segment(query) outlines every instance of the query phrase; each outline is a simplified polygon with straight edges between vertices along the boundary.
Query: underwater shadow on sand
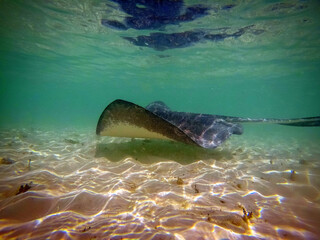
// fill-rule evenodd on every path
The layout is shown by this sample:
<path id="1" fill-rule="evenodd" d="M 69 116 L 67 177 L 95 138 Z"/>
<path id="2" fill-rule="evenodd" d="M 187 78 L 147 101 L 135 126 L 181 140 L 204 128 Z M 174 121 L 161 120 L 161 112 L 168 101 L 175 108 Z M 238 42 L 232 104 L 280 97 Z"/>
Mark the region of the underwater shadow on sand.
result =
<path id="1" fill-rule="evenodd" d="M 205 160 L 212 159 L 219 160 L 232 159 L 233 157 L 232 153 L 228 150 L 216 149 L 204 149 L 196 146 L 192 146 L 181 143 L 169 141 L 157 140 L 150 140 L 134 139 L 128 142 L 116 143 L 97 143 L 96 148 L 95 157 L 104 157 L 114 162 L 119 161 L 126 158 L 133 158 L 141 163 L 146 164 L 171 160 L 177 162 L 181 164 L 188 164 L 200 160 Z"/>

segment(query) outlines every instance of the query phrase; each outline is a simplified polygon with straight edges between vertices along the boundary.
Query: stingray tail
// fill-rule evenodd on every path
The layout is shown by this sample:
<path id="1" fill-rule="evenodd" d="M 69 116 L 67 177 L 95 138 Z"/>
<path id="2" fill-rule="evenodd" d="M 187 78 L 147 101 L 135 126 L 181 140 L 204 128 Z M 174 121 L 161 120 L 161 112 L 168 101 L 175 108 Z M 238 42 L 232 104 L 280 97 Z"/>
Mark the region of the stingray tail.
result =
<path id="1" fill-rule="evenodd" d="M 320 116 L 317 116 L 315 117 L 296 118 L 290 119 L 271 119 L 265 118 L 267 119 L 260 119 L 240 118 L 234 118 L 231 120 L 232 122 L 251 123 L 267 123 L 284 125 L 288 126 L 307 127 L 313 127 L 320 126 Z"/>
<path id="2" fill-rule="evenodd" d="M 311 127 L 320 126 L 320 116 L 316 117 L 311 117 L 296 119 L 288 119 L 287 121 L 278 123 L 278 124 L 290 126 L 307 127 Z"/>

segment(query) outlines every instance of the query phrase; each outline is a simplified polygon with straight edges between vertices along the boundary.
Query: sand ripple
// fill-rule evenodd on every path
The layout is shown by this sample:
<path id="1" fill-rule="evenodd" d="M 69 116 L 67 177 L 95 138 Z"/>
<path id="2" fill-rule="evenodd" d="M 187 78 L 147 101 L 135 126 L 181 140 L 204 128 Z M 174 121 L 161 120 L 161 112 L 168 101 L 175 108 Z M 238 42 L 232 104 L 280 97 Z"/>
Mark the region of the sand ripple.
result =
<path id="1" fill-rule="evenodd" d="M 0 131 L 0 157 L 15 161 L 3 161 L 0 165 L 0 235 L 2 239 L 174 239 L 316 239 L 319 235 L 320 209 L 319 194 L 320 184 L 319 151 L 316 143 L 303 146 L 299 141 L 284 142 L 278 141 L 276 146 L 266 139 L 252 140 L 243 138 L 239 140 L 235 139 L 226 144 L 221 148 L 211 151 L 170 142 L 142 140 L 123 140 L 112 138 L 99 139 L 90 131 L 48 131 L 40 130 L 13 129 Z"/>

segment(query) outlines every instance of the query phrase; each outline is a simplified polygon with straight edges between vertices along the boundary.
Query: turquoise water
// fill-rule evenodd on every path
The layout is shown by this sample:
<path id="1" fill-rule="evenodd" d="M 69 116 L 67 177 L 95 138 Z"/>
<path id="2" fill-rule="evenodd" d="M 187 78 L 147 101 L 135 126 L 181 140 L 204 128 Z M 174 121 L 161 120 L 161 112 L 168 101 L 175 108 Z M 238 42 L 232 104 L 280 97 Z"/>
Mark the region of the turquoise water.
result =
<path id="1" fill-rule="evenodd" d="M 320 207 L 319 203 L 320 189 L 320 127 L 303 128 L 263 124 L 244 124 L 244 135 L 235 136 L 216 149 L 208 150 L 172 142 L 110 138 L 97 138 L 95 131 L 99 116 L 107 105 L 115 99 L 123 99 L 144 106 L 153 101 L 163 100 L 172 110 L 256 118 L 294 118 L 320 116 L 320 2 L 316 0 L 286 1 L 211 1 L 207 0 L 185 1 L 186 6 L 200 4 L 210 7 L 209 14 L 188 22 L 173 24 L 157 30 L 118 30 L 101 25 L 101 19 L 109 18 L 121 21 L 125 16 L 114 3 L 104 0 L 70 0 L 44 1 L 0 0 L 0 238 L 10 239 L 196 239 L 260 239 L 316 239 L 319 235 Z M 153 32 L 170 33 L 198 29 L 215 33 L 225 32 L 231 34 L 246 26 L 252 26 L 240 37 L 229 37 L 217 42 L 203 40 L 186 47 L 159 51 L 149 47 L 136 46 L 123 38 L 149 34 Z M 32 187 L 25 192 L 17 191 L 27 184 Z M 231 9 L 221 10 L 225 4 L 235 4 Z"/>
<path id="2" fill-rule="evenodd" d="M 165 101 L 171 108 L 177 110 L 249 117 L 276 117 L 281 118 L 319 115 L 320 65 L 320 41 L 319 14 L 320 6 L 318 1 L 293 1 L 276 10 L 271 9 L 278 1 L 261 1 L 254 3 L 250 1 L 234 2 L 238 6 L 227 12 L 217 12 L 191 22 L 168 26 L 169 30 L 178 31 L 193 28 L 214 28 L 229 27 L 233 29 L 254 24 L 256 29 L 265 30 L 261 35 L 248 33 L 236 39 L 229 38 L 219 42 L 201 42 L 189 47 L 160 51 L 135 46 L 120 37 L 134 35 L 138 30 L 131 29 L 126 32 L 114 30 L 101 25 L 100 19 L 118 12 L 105 5 L 105 1 L 1 1 L 0 16 L 0 40 L 1 114 L 1 126 L 50 126 L 55 127 L 94 126 L 104 107 L 114 99 L 121 98 L 144 106 L 155 100 Z M 216 7 L 222 5 L 225 1 L 187 1 L 186 4 L 201 3 Z M 145 34 L 151 31 L 142 30 Z"/>

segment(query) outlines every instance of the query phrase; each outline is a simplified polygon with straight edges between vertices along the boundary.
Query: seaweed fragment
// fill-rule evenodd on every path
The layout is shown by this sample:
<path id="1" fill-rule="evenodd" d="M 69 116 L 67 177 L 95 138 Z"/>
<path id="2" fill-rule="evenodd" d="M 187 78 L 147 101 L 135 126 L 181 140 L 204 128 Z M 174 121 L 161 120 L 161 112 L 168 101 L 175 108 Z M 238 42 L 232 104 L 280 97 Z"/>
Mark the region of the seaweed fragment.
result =
<path id="1" fill-rule="evenodd" d="M 91 227 L 89 226 L 87 227 L 83 227 L 85 228 L 81 231 L 84 232 L 85 232 L 91 229 Z"/>
<path id="2" fill-rule="evenodd" d="M 184 183 L 183 179 L 179 177 L 178 177 L 176 182 L 178 186 L 179 185 L 183 185 Z"/>
<path id="3" fill-rule="evenodd" d="M 21 185 L 17 193 L 16 194 L 16 195 L 26 192 L 30 189 L 31 189 L 32 182 L 31 181 L 28 185 L 28 183 L 24 185 Z"/>
<path id="4" fill-rule="evenodd" d="M 198 190 L 196 183 L 194 186 L 195 193 L 200 193 L 199 188 Z"/>
<path id="5" fill-rule="evenodd" d="M 242 207 L 243 213 L 242 219 L 243 219 L 247 224 L 252 217 L 253 217 L 253 214 L 251 210 L 251 212 L 247 212 L 245 208 L 244 207 L 240 205 L 241 209 Z"/>

